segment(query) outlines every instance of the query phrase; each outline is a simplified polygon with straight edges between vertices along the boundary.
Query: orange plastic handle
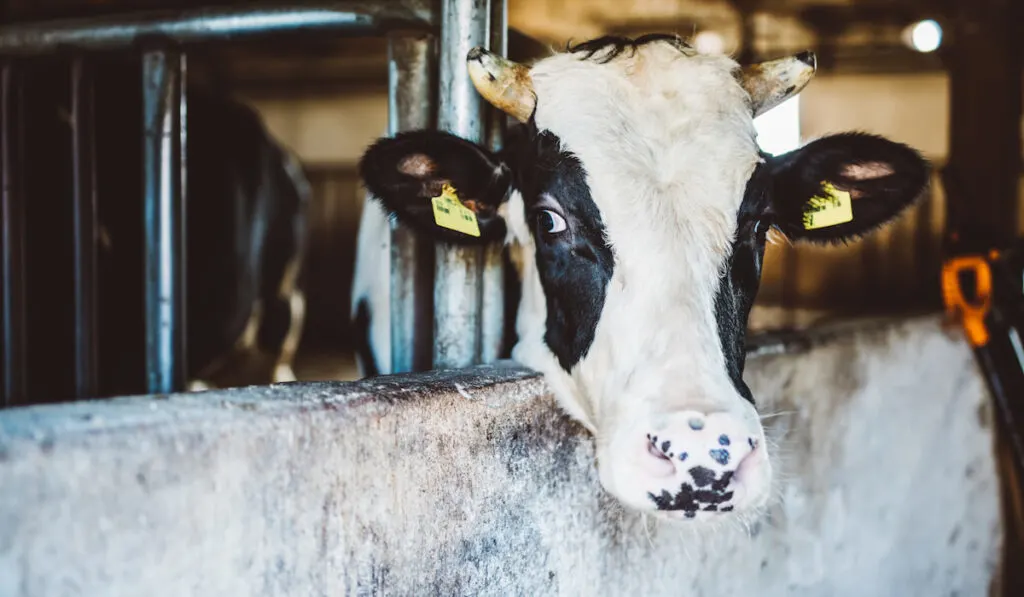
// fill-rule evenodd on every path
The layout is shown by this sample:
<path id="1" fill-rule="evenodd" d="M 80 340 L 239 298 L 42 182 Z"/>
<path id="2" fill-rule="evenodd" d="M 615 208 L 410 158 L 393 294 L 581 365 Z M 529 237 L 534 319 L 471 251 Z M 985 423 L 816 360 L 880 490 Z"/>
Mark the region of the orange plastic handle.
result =
<path id="1" fill-rule="evenodd" d="M 942 281 L 943 299 L 948 313 L 960 316 L 969 342 L 974 347 L 985 346 L 989 340 L 989 334 L 984 322 L 991 305 L 992 279 L 989 263 L 982 256 L 961 256 L 950 259 L 943 265 Z M 963 294 L 959 279 L 960 274 L 965 271 L 973 271 L 976 282 L 976 302 L 969 301 Z"/>

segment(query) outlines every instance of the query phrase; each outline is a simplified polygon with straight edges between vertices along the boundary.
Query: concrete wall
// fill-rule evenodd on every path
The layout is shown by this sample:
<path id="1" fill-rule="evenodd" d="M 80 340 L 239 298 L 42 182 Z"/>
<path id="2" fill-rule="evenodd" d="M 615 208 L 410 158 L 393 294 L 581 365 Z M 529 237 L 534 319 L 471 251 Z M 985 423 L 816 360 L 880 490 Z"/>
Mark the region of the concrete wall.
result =
<path id="1" fill-rule="evenodd" d="M 799 352 L 753 356 L 747 375 L 766 415 L 782 474 L 777 503 L 761 522 L 699 529 L 680 523 L 659 523 L 622 510 L 598 489 L 590 437 L 555 411 L 542 381 L 526 370 L 496 367 L 349 383 L 312 383 L 153 398 L 142 397 L 0 412 L 0 596 L 369 595 L 636 595 L 921 597 L 985 595 L 998 567 L 1001 531 L 991 418 L 984 389 L 966 345 L 931 317 L 824 335 Z"/>

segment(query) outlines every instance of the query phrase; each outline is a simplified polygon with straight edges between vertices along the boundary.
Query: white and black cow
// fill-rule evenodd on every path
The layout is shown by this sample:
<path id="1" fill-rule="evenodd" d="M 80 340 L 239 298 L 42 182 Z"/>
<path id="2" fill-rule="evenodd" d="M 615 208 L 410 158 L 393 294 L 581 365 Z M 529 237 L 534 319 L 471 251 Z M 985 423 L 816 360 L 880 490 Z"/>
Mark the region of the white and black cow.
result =
<path id="1" fill-rule="evenodd" d="M 291 366 L 303 325 L 304 303 L 302 271 L 309 226 L 306 218 L 312 190 L 296 157 L 269 132 L 256 111 L 226 94 L 192 82 L 188 88 L 187 217 L 185 241 L 187 368 L 192 388 L 257 384 L 295 380 Z M 100 395 L 134 394 L 145 389 L 144 320 L 143 155 L 142 81 L 137 56 L 103 56 L 91 62 L 95 80 L 95 187 L 101 240 L 97 257 L 98 362 Z M 34 66 L 27 83 L 24 118 L 30 237 L 28 250 L 33 278 L 28 286 L 31 353 L 48 357 L 29 359 L 31 385 L 61 396 L 70 393 L 71 373 L 54 375 L 54 364 L 70 360 L 68 336 L 74 329 L 70 306 L 71 153 L 67 150 L 71 129 L 67 91 L 60 88 L 67 79 L 65 64 L 58 61 Z"/>
<path id="2" fill-rule="evenodd" d="M 468 73 L 483 97 L 519 121 L 500 154 L 441 131 L 421 130 L 381 139 L 366 151 L 360 168 L 369 192 L 401 221 L 450 244 L 502 241 L 515 253 L 522 284 L 513 359 L 543 372 L 563 409 L 595 435 L 600 483 L 628 507 L 683 519 L 712 518 L 724 512 L 755 514 L 768 503 L 773 469 L 752 394 L 743 380 L 746 322 L 758 288 L 767 234 L 773 228 L 791 239 L 823 243 L 848 241 L 887 223 L 923 194 L 930 166 L 913 149 L 877 136 L 851 133 L 826 136 L 777 158 L 759 152 L 752 119 L 798 93 L 816 72 L 812 52 L 743 67 L 727 56 L 700 54 L 673 35 L 652 35 L 637 39 L 603 38 L 583 43 L 526 67 L 476 48 L 467 55 Z M 480 239 L 436 226 L 430 204 L 447 182 L 479 219 Z M 829 187 L 848 193 L 847 213 L 821 228 L 811 224 L 809 208 Z"/>

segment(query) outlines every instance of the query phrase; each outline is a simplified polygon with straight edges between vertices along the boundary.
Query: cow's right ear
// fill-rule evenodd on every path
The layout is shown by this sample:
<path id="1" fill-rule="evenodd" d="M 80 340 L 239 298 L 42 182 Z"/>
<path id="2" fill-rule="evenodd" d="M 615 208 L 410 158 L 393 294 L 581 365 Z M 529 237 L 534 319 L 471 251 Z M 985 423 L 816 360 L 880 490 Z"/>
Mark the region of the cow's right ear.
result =
<path id="1" fill-rule="evenodd" d="M 502 161 L 485 148 L 446 132 L 434 130 L 418 130 L 380 139 L 367 149 L 359 163 L 360 174 L 369 192 L 402 222 L 437 239 L 460 244 L 472 244 L 504 240 L 506 226 L 497 209 L 508 197 L 512 182 L 512 172 Z"/>

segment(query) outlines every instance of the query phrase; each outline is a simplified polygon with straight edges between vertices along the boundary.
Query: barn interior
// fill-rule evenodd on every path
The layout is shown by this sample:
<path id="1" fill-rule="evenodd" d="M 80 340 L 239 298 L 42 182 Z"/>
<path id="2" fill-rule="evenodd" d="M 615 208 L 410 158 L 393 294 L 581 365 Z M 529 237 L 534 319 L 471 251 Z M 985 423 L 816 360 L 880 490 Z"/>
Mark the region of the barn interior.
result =
<path id="1" fill-rule="evenodd" d="M 0 44 L 2 225 L 3 312 L 16 300 L 23 318 L 3 323 L 0 407 L 0 532 L 0 595 L 65 594 L 40 563 L 68 553 L 65 576 L 101 595 L 108 586 L 133 594 L 186 594 L 195 578 L 215 579 L 223 594 L 416 593 L 451 543 L 463 553 L 436 566 L 450 576 L 434 594 L 476 594 L 459 579 L 502 578 L 515 587 L 584 587 L 587 581 L 621 587 L 659 586 L 671 595 L 676 581 L 656 559 L 659 551 L 690 564 L 691 544 L 618 514 L 596 491 L 587 436 L 556 416 L 526 374 L 479 379 L 467 374 L 334 386 L 269 384 L 263 355 L 247 354 L 217 385 L 244 390 L 200 395 L 154 390 L 149 380 L 143 261 L 142 87 L 139 49 L 105 49 L 80 62 L 73 46 L 31 57 Z M 818 73 L 806 90 L 756 121 L 763 151 L 781 154 L 829 133 L 856 129 L 914 146 L 934 167 L 926 195 L 894 223 L 853 244 L 828 246 L 789 243 L 780 235 L 768 250 L 747 344 L 766 347 L 751 375 L 789 441 L 798 446 L 789 508 L 752 532 L 757 540 L 730 544 L 755 563 L 734 575 L 732 557 L 701 556 L 692 572 L 709 594 L 848 595 L 982 594 L 1023 595 L 1020 542 L 1024 439 L 1004 398 L 1023 388 L 1024 349 L 1018 343 L 978 370 L 954 317 L 940 330 L 927 319 L 946 310 L 943 277 L 952 257 L 1011 248 L 1023 234 L 1024 3 L 1017 0 L 507 0 L 508 54 L 524 63 L 587 38 L 674 32 L 703 52 L 725 52 L 744 64 L 813 49 Z M 359 380 L 356 355 L 362 341 L 351 302 L 359 226 L 366 196 L 356 168 L 366 146 L 389 132 L 389 81 L 396 68 L 390 38 L 300 29 L 269 38 L 224 39 L 187 45 L 187 91 L 232 98 L 253 109 L 272 138 L 297 156 L 311 190 L 302 274 L 305 309 L 293 371 L 300 382 Z M 64 18 L 97 24 L 122 13 L 171 17 L 191 11 L 325 4 L 210 0 L 0 0 L 0 38 L 21 26 Z M 75 198 L 92 184 L 102 224 L 89 250 L 116 255 L 97 276 L 105 301 L 82 303 L 81 250 Z M 84 80 L 96 90 L 94 127 L 85 138 L 126 148 L 96 160 L 95 180 L 75 180 L 80 153 L 70 127 Z M 184 313 L 196 352 L 220 350 L 219 325 L 190 320 Z M 559 551 L 530 533 L 546 525 L 578 540 Z M 368 491 L 387 467 L 405 474 L 399 491 Z M 557 582 L 546 561 L 533 570 L 516 559 L 537 552 L 562 565 Z M 8 569 L 26 585 L 50 589 L 21 593 L 3 577 Z M 12 267 L 10 223 L 24 217 Z M 588 549 L 601 550 L 609 565 L 578 561 Z M 433 458 L 422 471 L 407 455 L 421 448 Z M 853 340 L 821 341 L 839 323 Z M 494 400 L 477 411 L 462 388 Z M 1005 372 L 1010 394 L 991 385 Z M 90 326 L 81 326 L 82 304 L 92 310 Z M 223 144 L 243 150 L 247 140 L 227 139 Z M 405 383 L 422 402 L 405 401 Z M 562 499 L 582 506 L 566 514 Z M 879 439 L 899 436 L 898 449 Z"/>
<path id="2" fill-rule="evenodd" d="M 859 243 L 832 247 L 795 246 L 784 241 L 769 246 L 762 285 L 750 324 L 756 332 L 793 331 L 831 319 L 941 310 L 939 279 L 946 242 L 946 189 L 941 177 L 953 154 L 964 162 L 966 201 L 988 213 L 990 222 L 1010 234 L 1019 232 L 1019 164 L 1005 157 L 1019 152 L 1020 45 L 1006 29 L 1011 8 L 1000 3 L 859 0 L 581 1 L 516 0 L 508 3 L 509 47 L 514 56 L 538 57 L 569 42 L 609 34 L 634 36 L 653 31 L 676 33 L 705 51 L 724 52 L 748 63 L 813 48 L 820 68 L 814 82 L 796 98 L 758 120 L 762 148 L 777 154 L 830 132 L 855 129 L 881 134 L 918 148 L 934 165 L 932 184 L 925 199 L 893 225 Z M 261 41 L 203 44 L 189 51 L 188 82 L 239 99 L 256 110 L 273 137 L 297 155 L 313 188 L 305 275 L 307 308 L 295 370 L 299 380 L 358 378 L 353 355 L 356 333 L 350 326 L 350 296 L 357 229 L 365 195 L 355 169 L 362 150 L 387 130 L 388 43 L 387 39 L 305 34 L 286 36 L 269 45 Z M 72 381 L 53 375 L 53 363 L 70 357 L 53 339 L 67 335 L 65 318 L 60 285 L 42 281 L 27 299 L 38 337 L 46 337 L 46 362 L 30 376 L 37 395 L 68 396 Z M 7 0 L 3 19 L 10 23 L 131 11 L 204 7 L 204 2 L 169 1 Z M 39 184 L 28 182 L 27 195 L 47 195 L 45 165 L 39 163 Z M 65 80 L 61 67 L 41 65 L 38 80 Z M 38 260 L 50 272 L 60 271 L 61 263 L 37 254 L 51 252 L 41 247 L 28 261 Z M 45 232 L 37 232 L 42 247 L 61 245 L 60 237 L 42 241 Z M 114 384 L 104 394 L 124 393 L 132 384 Z"/>
<path id="3" fill-rule="evenodd" d="M 993 224 L 1017 232 L 1021 226 L 1016 204 L 1020 193 L 1019 166 L 1003 158 L 1018 147 L 1020 80 L 1020 48 L 1011 35 L 977 34 L 1013 21 L 998 15 L 1011 9 L 993 1 L 992 8 L 969 2 L 845 0 L 558 1 L 521 0 L 508 3 L 509 46 L 512 54 L 538 57 L 569 42 L 606 35 L 636 36 L 654 31 L 678 34 L 702 50 L 729 53 L 741 61 L 754 61 L 812 48 L 818 55 L 818 75 L 806 91 L 758 121 L 761 146 L 770 153 L 782 153 L 825 133 L 854 129 L 886 135 L 919 149 L 935 166 L 927 198 L 892 225 L 860 243 L 838 247 L 795 246 L 782 241 L 769 247 L 761 290 L 750 322 L 753 332 L 797 331 L 829 319 L 936 310 L 942 307 L 939 278 L 945 246 L 946 192 L 941 177 L 955 142 L 964 164 L 986 164 L 998 172 L 979 176 L 967 201 L 990 207 Z M 298 34 L 267 44 L 260 41 L 202 45 L 188 54 L 188 83 L 242 100 L 258 113 L 271 135 L 297 155 L 312 187 L 305 278 L 306 315 L 294 370 L 299 380 L 357 379 L 353 351 L 357 339 L 350 322 L 350 296 L 357 228 L 365 195 L 354 169 L 362 151 L 387 130 L 388 45 L 386 39 Z M 7 0 L 3 7 L 6 23 L 139 10 L 198 8 L 210 3 L 178 1 Z M 50 323 L 67 321 L 59 287 L 41 281 L 27 300 L 49 355 L 32 379 L 39 395 L 68 396 L 72 381 L 51 375 L 54 359 L 69 357 L 51 340 L 69 327 Z M 38 67 L 40 80 L 62 79 L 51 64 Z M 45 195 L 55 190 L 29 180 L 27 195 Z M 30 272 L 35 259 L 50 272 L 61 267 L 29 252 Z M 132 384 L 114 383 L 105 394 L 124 393 Z M 37 177 L 46 179 L 46 166 L 39 164 Z"/>

